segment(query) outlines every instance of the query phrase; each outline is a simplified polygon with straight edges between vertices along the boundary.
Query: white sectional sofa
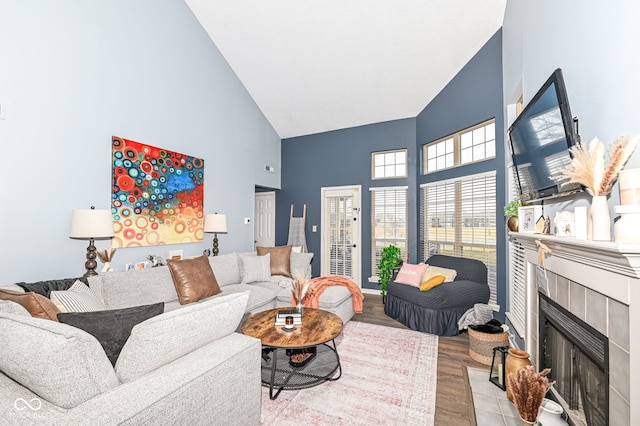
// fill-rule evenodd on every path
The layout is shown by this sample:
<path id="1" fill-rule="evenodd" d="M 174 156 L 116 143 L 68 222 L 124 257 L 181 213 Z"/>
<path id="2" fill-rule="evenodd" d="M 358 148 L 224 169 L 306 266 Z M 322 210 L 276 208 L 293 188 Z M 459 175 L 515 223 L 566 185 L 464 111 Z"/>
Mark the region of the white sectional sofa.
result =
<path id="1" fill-rule="evenodd" d="M 134 326 L 115 364 L 110 363 L 100 343 L 91 334 L 70 325 L 35 317 L 17 303 L 0 299 L 0 418 L 16 425 L 86 425 L 193 424 L 256 425 L 260 423 L 261 397 L 260 362 L 261 348 L 260 341 L 235 332 L 248 314 L 277 307 L 291 306 L 291 278 L 271 275 L 264 258 L 253 253 L 232 254 L 208 258 L 221 292 L 193 303 L 181 305 L 169 266 L 141 270 L 105 273 L 88 278 L 90 287 L 107 311 L 164 303 L 164 312 Z M 351 293 L 345 286 L 329 287 L 320 297 L 320 308 L 336 313 L 346 323 L 354 315 Z M 313 255 L 308 253 L 291 253 L 291 271 L 309 270 Z M 1 289 L 24 291 L 19 285 L 12 285 Z M 65 283 L 55 280 L 54 289 Z"/>

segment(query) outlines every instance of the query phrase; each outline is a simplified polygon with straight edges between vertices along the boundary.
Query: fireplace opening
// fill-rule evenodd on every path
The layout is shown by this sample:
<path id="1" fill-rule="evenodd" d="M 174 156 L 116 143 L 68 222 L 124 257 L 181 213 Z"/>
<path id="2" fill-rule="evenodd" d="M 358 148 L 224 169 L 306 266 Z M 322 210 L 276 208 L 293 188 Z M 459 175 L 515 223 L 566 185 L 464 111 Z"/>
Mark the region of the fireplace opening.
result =
<path id="1" fill-rule="evenodd" d="M 587 324 L 543 294 L 539 293 L 539 338 L 540 369 L 551 368 L 549 378 L 556 381 L 554 387 L 556 394 L 569 408 L 570 417 L 576 418 L 590 426 L 605 426 L 609 424 L 609 363 L 608 338 Z"/>

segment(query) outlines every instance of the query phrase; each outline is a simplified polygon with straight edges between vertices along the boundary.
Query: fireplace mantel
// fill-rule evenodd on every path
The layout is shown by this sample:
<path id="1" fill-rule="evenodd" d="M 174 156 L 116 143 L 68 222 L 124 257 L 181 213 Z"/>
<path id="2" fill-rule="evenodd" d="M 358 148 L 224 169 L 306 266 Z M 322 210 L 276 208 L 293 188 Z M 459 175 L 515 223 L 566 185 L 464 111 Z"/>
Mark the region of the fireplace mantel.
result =
<path id="1" fill-rule="evenodd" d="M 550 251 L 545 257 L 544 266 L 560 274 L 573 281 L 579 282 L 586 286 L 607 296 L 629 305 L 631 286 L 640 286 L 640 244 L 624 244 L 608 242 L 581 240 L 550 235 L 527 233 L 515 233 L 509 232 L 510 238 L 522 244 L 525 249 L 527 261 L 535 265 L 538 264 L 538 251 L 537 240 L 544 244 Z"/>
<path id="2" fill-rule="evenodd" d="M 551 298 L 609 338 L 609 350 L 614 358 L 610 360 L 610 425 L 631 425 L 630 419 L 640 418 L 640 244 L 625 244 L 582 240 L 530 233 L 509 233 L 510 240 L 521 244 L 524 248 L 525 266 L 525 350 L 531 354 L 532 361 L 537 365 L 538 349 L 538 291 L 549 292 Z M 537 240 L 549 249 L 549 253 L 545 254 L 543 264 L 539 264 Z M 538 274 L 550 277 L 546 290 L 538 287 Z M 543 266 L 546 272 L 542 272 L 536 266 Z"/>

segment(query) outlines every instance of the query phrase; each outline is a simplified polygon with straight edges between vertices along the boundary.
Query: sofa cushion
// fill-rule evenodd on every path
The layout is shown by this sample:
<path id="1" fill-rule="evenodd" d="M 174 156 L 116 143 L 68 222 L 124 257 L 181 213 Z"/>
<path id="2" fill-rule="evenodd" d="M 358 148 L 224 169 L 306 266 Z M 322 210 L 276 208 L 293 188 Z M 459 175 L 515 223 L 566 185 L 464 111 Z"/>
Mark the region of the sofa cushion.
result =
<path id="1" fill-rule="evenodd" d="M 56 322 L 0 312 L 0 369 L 3 373 L 49 402 L 66 409 L 72 408 L 119 385 L 117 377 L 102 348 L 96 339 L 87 333 L 74 327 Z"/>
<path id="2" fill-rule="evenodd" d="M 241 282 L 241 278 L 238 254 L 236 253 L 222 255 L 209 257 L 209 261 L 217 281 L 220 287 L 230 284 L 236 284 Z"/>
<path id="3" fill-rule="evenodd" d="M 0 312 L 9 313 L 9 314 L 26 316 L 29 317 L 31 316 L 29 312 L 21 305 L 15 302 L 7 300 L 0 300 Z"/>
<path id="4" fill-rule="evenodd" d="M 7 300 L 12 301 L 21 305 L 35 318 L 47 319 L 52 320 L 57 322 L 57 315 L 60 311 L 50 300 L 39 294 L 33 292 L 23 293 L 0 289 L 0 300 Z"/>
<path id="5" fill-rule="evenodd" d="M 103 302 L 107 309 L 116 309 L 177 300 L 178 297 L 171 274 L 167 266 L 162 266 L 140 270 L 111 272 L 89 277 L 89 286 Z"/>
<path id="6" fill-rule="evenodd" d="M 269 280 L 271 276 L 270 267 L 270 255 L 269 253 L 263 256 L 240 255 L 239 257 L 241 265 L 242 274 L 241 283 L 245 284 Z"/>
<path id="7" fill-rule="evenodd" d="M 167 263 L 170 270 L 180 303 L 182 305 L 194 302 L 217 294 L 221 292 L 207 256 L 202 255 L 193 259 L 174 260 L 168 259 Z"/>
<path id="8" fill-rule="evenodd" d="M 84 276 L 79 278 L 69 278 L 40 281 L 31 283 L 21 282 L 15 284 L 22 288 L 26 292 L 32 292 L 43 295 L 47 298 L 50 298 L 50 292 L 54 290 L 63 291 L 68 289 L 78 280 L 86 284 L 87 280 Z"/>
<path id="9" fill-rule="evenodd" d="M 280 275 L 288 277 L 291 277 L 291 245 L 287 246 L 267 247 L 257 247 L 257 256 L 263 256 L 270 253 L 270 275 Z"/>
<path id="10" fill-rule="evenodd" d="M 245 293 L 239 293 L 215 297 L 206 301 L 191 304 L 180 309 L 156 316 L 133 327 L 131 334 L 124 346 L 116 363 L 115 370 L 117 375 L 121 382 L 129 382 L 158 368 L 208 343 L 234 332 L 244 314 L 249 295 Z"/>
<path id="11" fill-rule="evenodd" d="M 276 294 L 274 292 L 262 287 L 263 282 L 257 282 L 259 283 L 247 284 L 233 284 L 225 287 L 225 293 L 229 294 L 234 293 L 242 293 L 247 292 L 249 295 L 248 301 L 246 305 L 245 311 L 250 312 L 257 312 L 263 310 L 270 309 L 275 307 Z"/>
<path id="12" fill-rule="evenodd" d="M 422 278 L 428 266 L 422 263 L 416 265 L 407 263 L 404 263 L 400 269 L 395 279 L 397 283 L 419 287 L 423 280 Z"/>
<path id="13" fill-rule="evenodd" d="M 102 346 L 111 364 L 115 366 L 116 361 L 134 326 L 148 319 L 163 313 L 164 309 L 164 302 L 160 303 L 135 307 L 112 310 L 106 310 L 90 312 L 79 312 L 59 313 L 58 318 L 59 322 L 71 325 L 85 331 L 95 337 Z"/>
<path id="14" fill-rule="evenodd" d="M 61 312 L 83 312 L 98 311 L 106 309 L 104 305 L 87 285 L 78 280 L 68 290 L 62 291 L 51 291 L 50 295 L 50 299 Z"/>

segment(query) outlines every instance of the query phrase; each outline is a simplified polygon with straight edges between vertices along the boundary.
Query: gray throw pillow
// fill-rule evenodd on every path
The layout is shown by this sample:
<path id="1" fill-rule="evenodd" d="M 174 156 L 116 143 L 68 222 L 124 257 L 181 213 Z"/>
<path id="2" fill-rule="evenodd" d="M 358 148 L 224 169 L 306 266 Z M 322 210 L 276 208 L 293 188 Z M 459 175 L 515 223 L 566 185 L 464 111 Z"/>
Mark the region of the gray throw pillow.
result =
<path id="1" fill-rule="evenodd" d="M 132 328 L 136 325 L 150 318 L 163 313 L 164 309 L 164 302 L 154 304 L 122 309 L 87 312 L 62 313 L 58 314 L 58 321 L 81 329 L 94 336 L 102 346 L 110 362 L 114 367 L 121 351 L 131 333 Z"/>

